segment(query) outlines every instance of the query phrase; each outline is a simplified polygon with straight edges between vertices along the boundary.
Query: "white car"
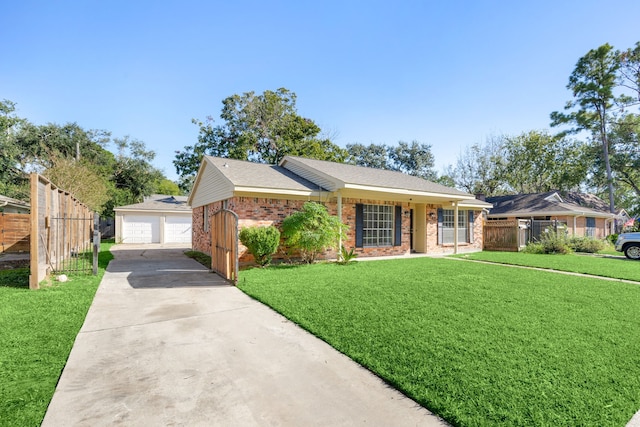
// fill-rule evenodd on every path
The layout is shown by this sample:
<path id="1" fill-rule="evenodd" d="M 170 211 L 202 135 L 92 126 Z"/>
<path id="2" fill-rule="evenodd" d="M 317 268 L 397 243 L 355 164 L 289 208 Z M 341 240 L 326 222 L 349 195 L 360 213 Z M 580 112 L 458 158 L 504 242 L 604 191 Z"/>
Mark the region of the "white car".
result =
<path id="1" fill-rule="evenodd" d="M 615 250 L 619 252 L 624 252 L 625 256 L 630 259 L 636 260 L 640 260 L 640 232 L 633 232 L 629 233 L 623 233 L 619 235 L 615 244 Z"/>

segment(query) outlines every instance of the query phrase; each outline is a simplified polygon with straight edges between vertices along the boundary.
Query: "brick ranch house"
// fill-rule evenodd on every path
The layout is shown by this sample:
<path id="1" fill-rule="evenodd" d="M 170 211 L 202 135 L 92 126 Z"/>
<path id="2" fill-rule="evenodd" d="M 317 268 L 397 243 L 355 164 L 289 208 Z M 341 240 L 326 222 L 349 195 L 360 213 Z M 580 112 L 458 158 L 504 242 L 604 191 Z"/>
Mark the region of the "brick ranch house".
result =
<path id="1" fill-rule="evenodd" d="M 211 217 L 222 209 L 232 210 L 238 217 L 238 228 L 269 225 L 279 226 L 284 218 L 299 210 L 307 200 L 323 203 L 331 215 L 335 215 L 349 227 L 346 241 L 341 243 L 348 249 L 354 248 L 360 257 L 407 255 L 411 252 L 429 254 L 447 254 L 482 250 L 483 228 L 482 212 L 492 206 L 467 193 L 403 173 L 298 157 L 287 156 L 277 166 L 208 156 L 204 156 L 188 201 L 192 208 L 193 224 L 192 245 L 194 250 L 211 254 Z M 239 258 L 240 263 L 252 261 L 244 246 L 240 245 Z M 324 259 L 336 258 L 336 253 L 324 253 Z"/>

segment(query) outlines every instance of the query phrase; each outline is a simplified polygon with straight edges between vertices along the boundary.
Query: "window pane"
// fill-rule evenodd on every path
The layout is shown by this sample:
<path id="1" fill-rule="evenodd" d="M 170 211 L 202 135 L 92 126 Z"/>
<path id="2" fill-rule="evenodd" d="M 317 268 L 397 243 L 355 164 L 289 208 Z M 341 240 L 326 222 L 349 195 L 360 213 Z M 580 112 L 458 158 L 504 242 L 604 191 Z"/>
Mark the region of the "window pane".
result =
<path id="1" fill-rule="evenodd" d="M 393 206 L 379 205 L 363 205 L 363 246 L 390 246 L 392 243 L 393 229 L 394 225 L 393 216 Z"/>
<path id="2" fill-rule="evenodd" d="M 455 211 L 445 209 L 443 212 L 443 222 L 442 226 L 443 240 L 442 240 L 444 244 L 454 244 L 454 223 Z M 468 211 L 458 210 L 458 243 L 463 243 L 468 242 Z"/>

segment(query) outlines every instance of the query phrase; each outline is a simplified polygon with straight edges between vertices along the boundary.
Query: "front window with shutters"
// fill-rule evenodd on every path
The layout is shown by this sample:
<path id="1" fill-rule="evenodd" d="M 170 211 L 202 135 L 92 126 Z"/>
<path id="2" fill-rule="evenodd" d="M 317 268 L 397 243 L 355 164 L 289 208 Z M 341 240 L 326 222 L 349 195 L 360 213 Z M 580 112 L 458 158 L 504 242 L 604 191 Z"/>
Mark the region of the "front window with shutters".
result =
<path id="1" fill-rule="evenodd" d="M 454 244 L 454 223 L 455 211 L 453 210 L 443 209 L 442 214 L 442 244 Z M 459 210 L 458 213 L 458 243 L 464 243 L 469 241 L 468 231 L 468 211 Z"/>
<path id="2" fill-rule="evenodd" d="M 386 205 L 363 205 L 363 226 L 362 231 L 363 245 L 366 247 L 389 246 L 393 245 L 394 229 L 394 207 Z"/>

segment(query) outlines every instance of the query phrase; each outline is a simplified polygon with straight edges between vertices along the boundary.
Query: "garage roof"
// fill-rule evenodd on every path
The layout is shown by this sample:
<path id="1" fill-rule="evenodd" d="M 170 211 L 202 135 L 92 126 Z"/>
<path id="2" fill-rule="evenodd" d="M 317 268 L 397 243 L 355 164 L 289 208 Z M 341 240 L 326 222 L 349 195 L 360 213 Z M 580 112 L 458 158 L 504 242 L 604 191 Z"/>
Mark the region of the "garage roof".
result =
<path id="1" fill-rule="evenodd" d="M 114 211 L 153 211 L 176 212 L 190 212 L 192 208 L 187 205 L 187 196 L 161 195 L 153 195 L 146 198 L 144 202 L 140 203 L 122 206 L 114 208 Z"/>

